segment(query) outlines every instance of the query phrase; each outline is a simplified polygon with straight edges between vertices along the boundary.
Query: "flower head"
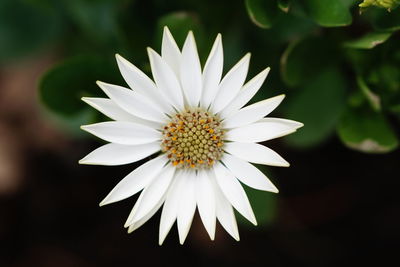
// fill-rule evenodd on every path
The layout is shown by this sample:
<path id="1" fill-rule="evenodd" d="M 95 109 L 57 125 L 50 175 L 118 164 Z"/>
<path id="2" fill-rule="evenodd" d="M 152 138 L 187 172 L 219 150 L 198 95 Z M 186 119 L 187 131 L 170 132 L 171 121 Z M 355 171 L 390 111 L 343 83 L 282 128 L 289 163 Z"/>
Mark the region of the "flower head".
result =
<path id="1" fill-rule="evenodd" d="M 399 4 L 400 6 L 400 0 L 364 0 L 363 2 L 359 4 L 359 7 L 364 8 L 370 7 L 371 6 L 375 6 L 383 8 L 385 8 L 390 11 L 397 7 Z"/>
<path id="2" fill-rule="evenodd" d="M 287 162 L 274 151 L 258 143 L 295 132 L 302 124 L 294 121 L 276 118 L 264 118 L 283 101 L 284 94 L 245 106 L 260 88 L 267 76 L 269 69 L 268 67 L 245 84 L 250 55 L 245 55 L 221 80 L 223 65 L 223 53 L 221 35 L 217 36 L 203 70 L 201 67 L 193 34 L 189 32 L 181 52 L 169 31 L 165 26 L 163 35 L 161 56 L 149 47 L 148 51 L 154 82 L 135 66 L 120 56 L 116 55 L 118 66 L 122 75 L 130 89 L 102 82 L 96 82 L 109 98 L 95 98 L 83 97 L 84 101 L 113 120 L 105 122 L 82 126 L 82 129 L 110 143 L 96 149 L 81 160 L 80 164 L 113 165 L 129 164 L 150 157 L 148 161 L 134 170 L 118 183 L 99 205 L 104 205 L 122 200 L 142 191 L 125 224 L 130 233 L 146 223 L 163 205 L 159 231 L 159 241 L 161 245 L 176 220 L 180 241 L 183 243 L 189 231 L 196 208 L 211 239 L 214 239 L 216 219 L 234 239 L 240 240 L 233 207 L 247 219 L 256 225 L 256 219 L 241 183 L 256 189 L 274 192 L 279 191 L 264 174 L 250 163 L 278 166 L 290 166 Z"/>

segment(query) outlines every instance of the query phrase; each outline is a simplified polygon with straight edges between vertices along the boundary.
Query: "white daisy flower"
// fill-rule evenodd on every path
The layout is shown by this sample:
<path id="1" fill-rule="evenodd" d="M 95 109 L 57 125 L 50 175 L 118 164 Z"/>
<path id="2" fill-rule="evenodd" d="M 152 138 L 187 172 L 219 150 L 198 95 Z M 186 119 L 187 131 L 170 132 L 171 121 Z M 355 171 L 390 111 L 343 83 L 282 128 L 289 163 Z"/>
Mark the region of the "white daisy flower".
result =
<path id="1" fill-rule="evenodd" d="M 125 224 L 129 233 L 144 225 L 163 205 L 159 230 L 159 244 L 162 244 L 175 221 L 177 222 L 180 244 L 184 242 L 188 233 L 197 207 L 202 222 L 211 239 L 215 238 L 216 218 L 225 230 L 235 239 L 240 240 L 233 208 L 256 226 L 257 222 L 248 199 L 241 183 L 253 188 L 277 193 L 279 191 L 264 174 L 250 163 L 287 167 L 290 164 L 274 151 L 258 143 L 293 133 L 304 124 L 298 122 L 279 118 L 265 117 L 283 101 L 284 94 L 245 106 L 261 87 L 269 72 L 268 67 L 245 84 L 251 54 L 247 54 L 221 79 L 223 68 L 223 50 L 220 33 L 216 38 L 203 70 L 201 66 L 193 33 L 189 31 L 181 52 L 167 27 L 164 27 L 161 56 L 149 47 L 148 51 L 154 82 L 140 70 L 117 53 L 116 57 L 119 69 L 130 89 L 102 82 L 96 82 L 109 98 L 84 97 L 83 101 L 114 120 L 82 126 L 84 130 L 110 143 L 98 148 L 79 161 L 83 164 L 106 165 L 119 165 L 132 163 L 151 156 L 149 160 L 122 179 L 100 204 L 101 206 L 122 200 L 142 191 Z"/>

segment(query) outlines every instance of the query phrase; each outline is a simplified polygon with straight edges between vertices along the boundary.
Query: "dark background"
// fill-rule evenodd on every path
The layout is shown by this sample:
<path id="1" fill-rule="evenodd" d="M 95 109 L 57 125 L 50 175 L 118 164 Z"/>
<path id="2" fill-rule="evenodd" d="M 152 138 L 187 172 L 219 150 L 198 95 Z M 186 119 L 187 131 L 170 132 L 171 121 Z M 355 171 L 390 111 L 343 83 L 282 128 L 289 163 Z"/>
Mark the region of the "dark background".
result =
<path id="1" fill-rule="evenodd" d="M 215 242 L 210 241 L 197 214 L 185 245 L 179 245 L 176 228 L 172 229 L 163 246 L 157 246 L 159 213 L 140 229 L 128 236 L 122 225 L 134 202 L 133 198 L 99 209 L 98 204 L 119 179 L 129 172 L 132 166 L 120 167 L 80 166 L 75 163 L 86 151 L 95 145 L 84 142 L 70 142 L 61 152 L 35 147 L 26 147 L 24 183 L 20 186 L 17 192 L 1 198 L 1 255 L 2 266 L 122 266 L 178 264 L 196 266 L 244 265 L 249 264 L 276 266 L 340 266 L 366 264 L 387 265 L 392 259 L 396 263 L 399 244 L 399 232 L 398 152 L 387 155 L 373 156 L 349 151 L 333 139 L 319 148 L 304 152 L 295 151 L 276 145 L 293 164 L 290 168 L 277 170 L 273 180 L 280 190 L 277 215 L 272 225 L 266 227 L 240 228 L 241 242 L 236 242 L 218 225 Z"/>
<path id="2" fill-rule="evenodd" d="M 274 212 L 267 209 L 256 212 L 257 219 L 270 213 L 268 222 L 255 227 L 239 223 L 241 242 L 236 242 L 218 224 L 215 241 L 210 241 L 197 213 L 185 244 L 180 246 L 175 225 L 163 245 L 158 245 L 159 212 L 147 223 L 129 236 L 122 226 L 137 197 L 100 208 L 98 204 L 120 179 L 141 163 L 111 167 L 78 165 L 78 160 L 100 144 L 78 130 L 68 115 L 61 120 L 50 112 L 37 90 L 40 79 L 45 72 L 71 56 L 88 54 L 110 59 L 116 51 L 136 59 L 141 67 L 146 68 L 145 46 L 152 45 L 159 52 L 159 18 L 169 13 L 183 10 L 199 21 L 203 30 L 198 30 L 196 38 L 206 40 L 200 47 L 204 58 L 217 32 L 222 32 L 225 49 L 226 65 L 230 66 L 247 51 L 254 52 L 250 70 L 251 76 L 270 64 L 273 68 L 261 97 L 276 94 L 270 88 L 286 90 L 279 76 L 279 59 L 287 44 L 287 40 L 270 41 L 276 36 L 273 30 L 263 30 L 250 23 L 242 1 L 205 1 L 201 4 L 190 1 L 171 1 L 168 5 L 162 1 L 122 1 L 117 13 L 121 32 L 128 32 L 126 43 L 89 34 L 91 25 L 81 28 L 69 11 L 65 1 L 4 1 L 0 8 L 0 13 L 10 13 L 17 21 L 15 31 L 21 31 L 32 40 L 21 40 L 28 48 L 21 46 L 17 54 L 1 52 L 0 77 L 0 266 L 163 266 L 172 264 L 188 266 L 355 266 L 371 264 L 378 266 L 396 265 L 400 244 L 399 174 L 400 154 L 399 149 L 386 154 L 367 154 L 349 149 L 339 139 L 333 130 L 318 142 L 308 147 L 294 146 L 284 138 L 266 143 L 291 163 L 291 168 L 269 168 L 271 180 L 281 191 L 274 200 Z M 35 40 L 34 26 L 24 23 L 24 17 L 29 21 L 30 3 L 40 3 L 49 13 L 60 16 L 60 26 L 38 23 L 44 32 L 53 27 L 61 27 L 54 33 L 49 33 L 49 39 Z M 366 30 L 362 23 L 358 21 L 343 35 L 354 36 Z M 75 1 L 70 3 L 82 2 L 99 17 L 102 13 L 95 7 L 96 1 Z M 399 135 L 399 122 L 396 116 L 388 116 L 394 130 Z M 322 36 L 337 36 L 338 29 L 323 29 Z M 62 83 L 72 90 L 82 85 L 65 79 Z M 267 198 L 256 203 L 262 207 L 271 206 Z M 352 72 L 344 64 L 343 71 L 346 76 L 351 76 Z M 117 64 L 111 63 L 110 68 L 117 72 Z M 94 79 L 105 79 L 106 75 L 88 80 L 94 84 Z M 277 108 L 276 116 L 284 115 Z M 287 90 L 288 100 L 293 95 Z M 105 34 L 99 25 L 100 35 Z M 238 45 L 236 39 L 242 40 Z"/>

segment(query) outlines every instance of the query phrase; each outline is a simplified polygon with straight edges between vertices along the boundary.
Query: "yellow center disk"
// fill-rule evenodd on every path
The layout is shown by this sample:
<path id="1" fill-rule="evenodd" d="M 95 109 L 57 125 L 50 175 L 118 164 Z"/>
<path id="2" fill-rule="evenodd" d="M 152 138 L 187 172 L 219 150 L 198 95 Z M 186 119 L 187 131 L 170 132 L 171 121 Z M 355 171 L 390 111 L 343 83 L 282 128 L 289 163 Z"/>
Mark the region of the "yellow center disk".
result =
<path id="1" fill-rule="evenodd" d="M 185 168 L 196 169 L 209 168 L 217 161 L 221 158 L 223 151 L 223 136 L 224 132 L 221 128 L 220 118 L 200 108 L 190 108 L 172 117 L 170 122 L 163 128 L 162 151 L 165 152 L 173 165 L 179 168 Z"/>

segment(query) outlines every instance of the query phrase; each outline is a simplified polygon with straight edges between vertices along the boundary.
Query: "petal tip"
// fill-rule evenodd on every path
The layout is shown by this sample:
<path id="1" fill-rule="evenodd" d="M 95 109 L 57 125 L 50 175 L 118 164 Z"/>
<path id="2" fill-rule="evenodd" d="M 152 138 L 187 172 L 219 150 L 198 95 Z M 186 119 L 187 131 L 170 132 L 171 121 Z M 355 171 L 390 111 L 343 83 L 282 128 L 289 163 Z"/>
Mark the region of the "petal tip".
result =
<path id="1" fill-rule="evenodd" d="M 215 239 L 215 231 L 211 233 L 208 233 L 211 241 L 214 241 Z"/>
<path id="2" fill-rule="evenodd" d="M 167 34 L 171 34 L 171 33 L 167 25 L 166 24 L 163 28 L 164 35 L 166 33 Z"/>
<path id="3" fill-rule="evenodd" d="M 213 48 L 216 49 L 222 49 L 222 37 L 221 33 L 218 33 L 216 38 L 214 42 Z"/>
<path id="4" fill-rule="evenodd" d="M 107 196 L 106 198 L 102 200 L 99 204 L 99 208 L 100 207 L 104 206 L 110 203 L 108 202 L 107 201 Z"/>
<path id="5" fill-rule="evenodd" d="M 188 34 L 184 43 L 184 48 L 190 46 L 192 46 L 196 47 L 196 43 L 194 35 L 192 30 L 191 29 L 188 33 Z"/>
<path id="6" fill-rule="evenodd" d="M 97 80 L 96 83 L 100 88 L 103 88 L 105 84 L 105 83 L 99 80 Z"/>
<path id="7" fill-rule="evenodd" d="M 150 47 L 146 47 L 146 49 L 149 54 L 152 53 L 157 53 L 154 51 L 155 50 Z"/>
<path id="8" fill-rule="evenodd" d="M 249 221 L 254 225 L 257 226 L 258 224 L 258 223 L 255 217 L 254 212 L 251 216 Z"/>
<path id="9" fill-rule="evenodd" d="M 155 50 L 150 47 L 148 47 L 146 48 L 150 62 L 150 64 L 153 64 L 155 58 L 158 54 Z"/>
<path id="10" fill-rule="evenodd" d="M 263 77 L 265 76 L 264 80 L 266 77 L 267 77 L 271 69 L 270 67 L 267 67 L 258 74 Z"/>
<path id="11" fill-rule="evenodd" d="M 160 230 L 159 239 L 158 245 L 159 244 L 160 247 L 164 242 L 167 236 L 169 231 L 167 232 L 163 231 L 165 232 L 161 232 L 161 228 Z"/>
<path id="12" fill-rule="evenodd" d="M 121 69 L 121 65 L 119 64 L 125 64 L 123 63 L 127 64 L 128 62 L 126 59 L 119 54 L 117 54 L 119 53 L 115 54 L 115 57 L 118 65 Z"/>
<path id="13" fill-rule="evenodd" d="M 274 109 L 276 109 L 277 106 L 279 106 L 286 96 L 285 94 L 282 94 L 275 96 L 265 100 L 271 100 L 273 99 L 275 101 L 276 105 Z"/>

